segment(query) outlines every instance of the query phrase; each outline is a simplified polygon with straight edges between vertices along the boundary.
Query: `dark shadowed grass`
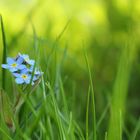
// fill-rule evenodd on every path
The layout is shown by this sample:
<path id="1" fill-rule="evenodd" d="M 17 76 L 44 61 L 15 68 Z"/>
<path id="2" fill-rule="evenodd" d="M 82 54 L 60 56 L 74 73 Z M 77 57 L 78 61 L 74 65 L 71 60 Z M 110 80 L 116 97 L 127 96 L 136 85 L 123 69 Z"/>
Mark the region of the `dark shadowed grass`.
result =
<path id="1" fill-rule="evenodd" d="M 89 106 L 90 92 L 90 86 L 89 88 L 87 98 L 87 102 L 86 115 L 86 140 L 90 139 L 89 138 L 89 129 L 88 131 L 89 127 L 88 129 L 89 125 L 88 123 L 89 123 L 88 117 L 89 119 Z"/>
<path id="2" fill-rule="evenodd" d="M 131 137 L 129 138 L 132 140 L 136 140 L 137 137 L 140 133 L 140 117 L 135 128 L 133 132 Z"/>
<path id="3" fill-rule="evenodd" d="M 2 35 L 3 47 L 3 54 L 2 63 L 5 64 L 6 62 L 7 52 L 7 48 L 6 37 L 4 28 L 3 19 L 1 15 L 0 16 L 1 30 Z M 2 69 L 2 87 L 5 91 L 5 86 L 6 82 L 5 84 L 6 78 L 6 73 L 5 69 Z"/>

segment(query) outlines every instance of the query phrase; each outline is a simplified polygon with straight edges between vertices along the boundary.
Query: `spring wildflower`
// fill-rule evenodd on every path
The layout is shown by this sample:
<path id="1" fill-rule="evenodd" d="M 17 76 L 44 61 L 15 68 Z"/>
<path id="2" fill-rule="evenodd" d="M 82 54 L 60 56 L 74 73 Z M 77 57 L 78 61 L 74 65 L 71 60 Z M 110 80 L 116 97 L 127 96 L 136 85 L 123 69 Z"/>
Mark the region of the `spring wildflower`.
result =
<path id="1" fill-rule="evenodd" d="M 2 68 L 8 69 L 12 74 L 15 78 L 15 82 L 18 84 L 29 84 L 34 85 L 40 78 L 42 76 L 43 72 L 39 71 L 38 68 L 35 68 L 35 70 L 33 73 L 33 69 L 35 62 L 35 61 L 31 59 L 29 59 L 29 56 L 25 54 L 20 54 L 20 52 L 16 58 L 9 58 L 8 56 L 7 60 L 7 64 L 2 64 Z"/>
<path id="2" fill-rule="evenodd" d="M 30 83 L 31 75 L 27 74 L 29 73 L 24 73 L 18 74 L 20 73 L 14 73 L 15 78 L 16 76 L 15 80 L 17 84 L 25 84 L 23 83 L 28 84 Z"/>
<path id="3" fill-rule="evenodd" d="M 19 57 L 16 59 L 15 59 L 8 57 L 7 60 L 7 64 L 2 64 L 2 68 L 8 69 L 9 71 L 13 72 L 24 69 L 25 68 L 27 67 L 23 64 L 22 65 L 23 61 L 23 58 Z"/>
<path id="4" fill-rule="evenodd" d="M 19 52 L 19 56 L 23 58 L 27 64 L 31 65 L 31 66 L 35 64 L 35 61 L 31 59 L 29 59 L 29 56 L 25 54 L 20 54 Z"/>
<path id="5" fill-rule="evenodd" d="M 31 81 L 32 74 L 31 76 L 32 72 L 31 74 L 27 68 L 25 69 L 24 69 L 19 73 L 13 73 L 13 75 L 15 78 L 15 82 L 18 84 L 29 84 Z M 36 77 L 38 76 L 33 75 L 32 84 L 33 86 L 36 80 L 37 81 L 39 78 L 40 77 Z"/>

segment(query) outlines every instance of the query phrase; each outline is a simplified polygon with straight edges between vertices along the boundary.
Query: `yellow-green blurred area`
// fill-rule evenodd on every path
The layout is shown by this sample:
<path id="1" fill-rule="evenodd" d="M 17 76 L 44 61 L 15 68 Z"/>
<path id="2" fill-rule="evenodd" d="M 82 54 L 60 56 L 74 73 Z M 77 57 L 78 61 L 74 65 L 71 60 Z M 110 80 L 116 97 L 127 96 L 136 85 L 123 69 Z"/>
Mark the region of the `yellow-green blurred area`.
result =
<path id="1" fill-rule="evenodd" d="M 31 47 L 30 41 L 32 38 L 33 33 L 32 28 L 32 23 L 36 30 L 38 37 L 43 41 L 48 41 L 48 43 L 44 44 L 44 48 L 49 47 L 50 42 L 52 43 L 63 30 L 67 23 L 69 22 L 68 26 L 61 39 L 59 48 L 65 48 L 67 45 L 70 53 L 77 56 L 83 45 L 88 48 L 90 45 L 90 50 L 94 49 L 91 55 L 91 62 L 94 55 L 98 59 L 102 53 L 98 52 L 98 50 L 107 50 L 107 48 L 111 49 L 111 48 L 124 46 L 128 40 L 132 39 L 132 33 L 133 35 L 134 41 L 136 44 L 139 40 L 140 28 L 139 24 L 140 18 L 140 2 L 137 0 L 106 0 L 108 1 L 100 0 L 86 0 L 88 1 L 80 0 L 66 0 L 68 1 L 60 0 L 11 0 L 0 0 L 0 12 L 4 19 L 5 33 L 6 31 L 7 41 L 9 45 L 9 50 L 11 47 L 13 51 L 21 51 Z M 82 66 L 81 60 L 79 59 L 76 60 L 80 62 L 79 64 Z M 16 40 L 16 38 L 19 34 L 19 36 Z"/>
<path id="2" fill-rule="evenodd" d="M 72 86 L 71 81 L 75 81 L 75 84 L 78 85 L 77 94 L 83 94 L 78 97 L 83 102 L 85 102 L 85 98 L 84 91 L 87 92 L 88 86 L 88 77 L 83 48 L 86 49 L 92 72 L 95 89 L 97 109 L 97 113 L 101 112 L 107 99 L 107 95 L 111 93 L 114 84 L 121 52 L 121 48 L 127 46 L 131 46 L 137 49 L 134 55 L 134 60 L 130 79 L 128 104 L 133 108 L 133 114 L 137 116 L 140 114 L 139 110 L 140 86 L 139 87 L 140 79 L 140 56 L 139 58 L 140 50 L 140 0 L 0 0 L 0 12 L 3 18 L 8 49 L 8 55 L 15 56 L 18 52 L 30 54 L 31 58 L 36 58 L 33 54 L 33 26 L 34 26 L 38 39 L 41 66 L 46 75 L 55 72 L 51 67 L 49 72 L 45 66 L 45 57 L 49 55 L 53 46 L 54 42 L 57 42 L 57 55 L 53 55 L 54 59 L 58 57 L 67 59 L 63 63 L 62 75 L 67 83 L 65 88 L 69 92 Z M 0 38 L 0 57 L 2 54 L 2 38 Z M 80 106 L 77 111 L 81 112 L 85 106 L 84 107 Z M 54 60 L 52 65 L 55 66 Z M 79 119 L 81 114 L 79 112 Z M 63 56 L 66 50 L 65 56 Z"/>

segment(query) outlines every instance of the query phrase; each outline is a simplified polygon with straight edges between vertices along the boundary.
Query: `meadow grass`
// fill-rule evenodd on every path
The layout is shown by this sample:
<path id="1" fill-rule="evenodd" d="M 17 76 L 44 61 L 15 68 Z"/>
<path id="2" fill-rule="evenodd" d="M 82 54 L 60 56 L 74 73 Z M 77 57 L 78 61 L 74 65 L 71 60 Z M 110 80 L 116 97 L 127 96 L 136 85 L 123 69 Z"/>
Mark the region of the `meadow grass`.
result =
<path id="1" fill-rule="evenodd" d="M 140 121 L 139 120 L 133 132 L 131 133 L 128 132 L 129 136 L 125 133 L 125 117 L 126 111 L 125 111 L 129 82 L 130 73 L 132 68 L 132 64 L 136 56 L 136 50 L 135 45 L 133 48 L 131 43 L 122 48 L 119 62 L 117 68 L 117 72 L 115 80 L 113 84 L 113 91 L 111 95 L 109 95 L 109 99 L 100 116 L 97 119 L 96 105 L 96 101 L 94 88 L 95 88 L 93 79 L 95 70 L 91 71 L 90 64 L 87 51 L 84 49 L 82 50 L 84 59 L 85 60 L 84 64 L 86 68 L 86 74 L 88 78 L 88 85 L 86 91 L 86 101 L 84 105 L 77 96 L 83 96 L 75 93 L 79 90 L 83 91 L 77 88 L 75 82 L 70 83 L 65 79 L 63 71 L 63 65 L 66 58 L 67 52 L 66 47 L 62 53 L 62 57 L 60 57 L 58 51 L 59 41 L 63 35 L 71 21 L 67 21 L 66 25 L 62 31 L 58 36 L 54 42 L 51 47 L 50 54 L 41 56 L 41 51 L 39 45 L 39 41 L 34 27 L 32 24 L 34 44 L 32 49 L 32 53 L 35 57 L 36 65 L 43 66 L 44 73 L 41 79 L 39 86 L 31 93 L 26 94 L 19 90 L 17 86 L 12 79 L 13 87 L 14 88 L 8 89 L 8 84 L 6 81 L 7 76 L 6 75 L 5 70 L 2 70 L 2 84 L 0 94 L 0 101 L 1 105 L 0 109 L 1 113 L 0 122 L 0 140 L 18 140 L 22 139 L 29 140 L 83 140 L 99 140 L 97 139 L 106 140 L 136 140 L 139 136 Z M 8 99 L 16 94 L 12 93 L 17 91 L 25 102 L 23 104 L 21 109 L 14 108 L 18 111 L 14 114 L 12 110 L 13 104 L 12 106 L 13 100 Z M 3 58 L 2 63 L 6 63 L 7 51 L 8 47 L 7 46 L 6 39 L 2 17 L 0 18 L 3 43 Z M 79 120 L 78 114 L 78 110 L 76 109 L 78 105 L 81 106 L 83 113 L 80 112 L 81 118 Z M 107 120 L 105 119 L 108 118 L 107 123 L 104 127 L 102 130 L 102 123 Z M 8 126 L 6 122 L 10 122 L 13 126 Z M 67 96 L 67 92 L 72 93 Z M 15 96 L 13 101 L 15 101 L 17 96 Z M 42 61 L 42 57 L 44 57 Z"/>

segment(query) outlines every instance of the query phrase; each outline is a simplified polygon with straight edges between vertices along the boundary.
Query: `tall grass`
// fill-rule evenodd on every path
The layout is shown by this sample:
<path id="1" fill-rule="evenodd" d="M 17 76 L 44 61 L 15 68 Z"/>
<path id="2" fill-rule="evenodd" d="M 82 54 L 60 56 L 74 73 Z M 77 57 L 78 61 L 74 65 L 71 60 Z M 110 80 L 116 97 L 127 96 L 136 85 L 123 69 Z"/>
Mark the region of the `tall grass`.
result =
<path id="1" fill-rule="evenodd" d="M 126 46 L 122 48 L 122 53 L 121 55 L 116 78 L 113 91 L 111 107 L 111 114 L 109 130 L 108 135 L 108 139 L 110 140 L 114 139 L 115 140 L 121 140 L 123 139 L 122 135 L 123 131 L 124 120 L 125 110 L 125 106 L 128 90 L 129 81 L 131 66 L 132 68 L 132 58 L 134 54 L 132 46 Z"/>
<path id="2" fill-rule="evenodd" d="M 6 63 L 7 52 L 7 48 L 6 37 L 4 27 L 2 16 L 0 14 L 0 21 L 1 25 L 0 23 L 1 27 L 1 29 L 3 44 L 3 55 L 2 62 L 3 64 Z M 2 83 L 1 81 L 2 85 L 2 88 L 5 89 L 5 83 L 6 85 L 5 81 L 6 77 L 6 72 L 3 68 L 2 70 Z"/>
<path id="3" fill-rule="evenodd" d="M 115 82 L 113 88 L 113 92 L 111 97 L 111 101 L 109 101 L 102 111 L 101 115 L 98 115 L 98 111 L 96 105 L 96 96 L 98 96 L 95 92 L 95 86 L 93 83 L 93 77 L 94 73 L 91 69 L 88 58 L 88 54 L 85 49 L 83 54 L 85 62 L 84 64 L 86 69 L 85 71 L 88 76 L 87 80 L 88 85 L 85 91 L 86 96 L 78 93 L 83 91 L 73 82 L 71 83 L 65 78 L 63 69 L 63 65 L 67 55 L 67 49 L 65 48 L 62 54 L 62 57 L 59 57 L 58 53 L 59 40 L 63 35 L 69 24 L 69 20 L 64 28 L 52 45 L 49 55 L 45 55 L 43 59 L 42 58 L 40 43 L 36 32 L 34 26 L 32 26 L 33 32 L 34 44 L 34 48 L 33 54 L 37 63 L 36 65 L 40 65 L 43 66 L 44 74 L 41 79 L 41 83 L 40 84 L 33 93 L 28 96 L 20 91 L 19 93 L 25 101 L 20 111 L 16 114 L 12 113 L 12 111 L 8 112 L 3 103 L 7 103 L 7 99 L 2 98 L 5 93 L 9 91 L 5 89 L 5 70 L 2 71 L 2 89 L 4 89 L 0 91 L 1 114 L 6 112 L 8 117 L 12 123 L 12 127 L 9 127 L 6 123 L 5 119 L 1 115 L 0 122 L 0 140 L 18 140 L 22 139 L 27 140 L 33 139 L 34 140 L 94 140 L 102 139 L 109 140 L 124 140 L 125 113 L 126 113 L 125 109 L 129 84 L 129 80 L 132 67 L 132 62 L 134 61 L 136 54 L 136 48 L 130 44 L 121 49 L 121 55 L 118 66 L 117 71 Z M 2 17 L 1 18 L 1 27 L 3 43 L 4 48 L 3 51 L 3 59 L 2 63 L 6 62 L 7 51 L 6 53 L 7 46 Z M 134 130 L 132 134 L 132 140 L 136 139 L 140 126 L 140 120 Z M 76 96 L 81 96 L 87 97 L 84 103 Z M 82 114 L 80 111 L 80 119 L 78 112 L 78 106 L 82 107 Z M 12 100 L 10 100 L 7 106 L 10 108 L 13 106 L 11 104 Z M 12 87 L 10 94 L 14 95 L 15 90 L 12 91 Z M 13 81 L 14 88 L 18 88 Z M 108 117 L 110 120 L 105 121 Z M 110 107 L 110 115 L 108 111 Z M 71 93 L 70 95 L 67 93 Z"/>

